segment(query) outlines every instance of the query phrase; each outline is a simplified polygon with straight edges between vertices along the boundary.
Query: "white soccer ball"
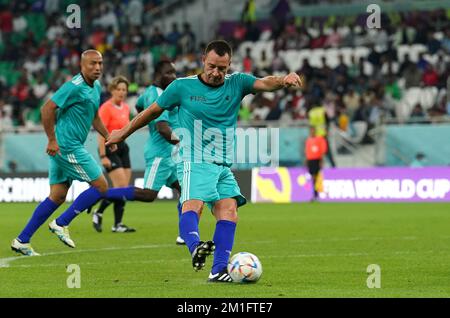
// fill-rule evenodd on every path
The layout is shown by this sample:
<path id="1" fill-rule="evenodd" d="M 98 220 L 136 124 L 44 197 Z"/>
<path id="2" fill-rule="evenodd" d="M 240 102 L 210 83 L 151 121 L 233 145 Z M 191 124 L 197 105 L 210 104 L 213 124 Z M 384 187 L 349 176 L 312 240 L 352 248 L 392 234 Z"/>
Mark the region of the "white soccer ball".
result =
<path id="1" fill-rule="evenodd" d="M 228 272 L 234 282 L 243 283 L 251 282 L 255 282 L 259 280 L 262 274 L 262 266 L 259 260 L 254 254 L 246 252 L 241 252 L 232 256 L 227 266 Z"/>

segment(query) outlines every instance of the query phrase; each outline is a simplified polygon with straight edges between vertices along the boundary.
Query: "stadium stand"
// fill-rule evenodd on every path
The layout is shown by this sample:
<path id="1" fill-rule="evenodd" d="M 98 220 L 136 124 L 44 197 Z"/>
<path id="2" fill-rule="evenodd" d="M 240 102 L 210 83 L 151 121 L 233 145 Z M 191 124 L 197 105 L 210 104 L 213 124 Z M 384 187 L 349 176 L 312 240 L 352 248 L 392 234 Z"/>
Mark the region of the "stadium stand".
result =
<path id="1" fill-rule="evenodd" d="M 381 12 L 382 29 L 367 29 L 365 25 L 368 13 L 348 9 L 346 14 L 329 12 L 336 5 L 343 4 L 340 11 L 360 5 L 355 1 L 327 1 L 328 7 L 316 5 L 314 1 L 241 1 L 239 16 L 216 23 L 216 35 L 210 34 L 208 39 L 195 33 L 200 27 L 190 19 L 164 27 L 151 21 L 166 17 L 166 23 L 187 1 L 134 0 L 130 1 L 78 1 L 82 11 L 82 29 L 70 29 L 65 26 L 67 0 L 27 1 L 12 1 L 0 0 L 0 127 L 4 130 L 23 129 L 27 130 L 40 129 L 40 107 L 58 86 L 78 70 L 79 53 L 90 46 L 104 53 L 105 69 L 103 81 L 106 85 L 115 74 L 123 74 L 131 80 L 129 104 L 134 105 L 135 98 L 151 80 L 153 64 L 162 59 L 174 60 L 180 76 L 195 74 L 201 67 L 201 54 L 197 54 L 205 45 L 205 40 L 224 38 L 233 44 L 236 55 L 232 65 L 234 70 L 249 72 L 262 76 L 270 73 L 285 74 L 291 70 L 306 74 L 307 86 L 302 92 L 287 90 L 277 93 L 259 94 L 245 98 L 239 115 L 241 124 L 254 125 L 260 122 L 275 122 L 280 126 L 306 123 L 308 110 L 315 105 L 323 105 L 331 122 L 336 127 L 337 149 L 345 152 L 346 145 L 367 144 L 373 141 L 367 133 L 382 122 L 409 123 L 442 121 L 450 113 L 450 105 L 447 91 L 450 67 L 450 13 L 444 0 L 441 6 L 417 10 L 413 5 L 398 11 Z M 198 1 L 188 1 L 192 11 Z M 299 15 L 299 8 L 303 9 L 308 15 Z M 105 84 L 104 99 L 107 94 Z"/>

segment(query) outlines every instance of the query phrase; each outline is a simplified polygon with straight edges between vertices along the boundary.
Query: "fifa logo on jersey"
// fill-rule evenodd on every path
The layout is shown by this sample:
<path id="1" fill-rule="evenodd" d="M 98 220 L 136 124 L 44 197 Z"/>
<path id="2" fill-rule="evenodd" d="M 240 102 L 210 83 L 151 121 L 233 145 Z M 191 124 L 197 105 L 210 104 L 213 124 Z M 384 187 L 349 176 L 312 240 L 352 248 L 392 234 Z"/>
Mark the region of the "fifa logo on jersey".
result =
<path id="1" fill-rule="evenodd" d="M 79 5 L 75 4 L 71 4 L 67 7 L 66 12 L 70 14 L 69 15 L 66 19 L 66 25 L 69 29 L 73 29 L 77 28 L 77 29 L 81 28 L 81 10 Z"/>
<path id="2" fill-rule="evenodd" d="M 206 102 L 206 98 L 203 96 L 190 96 L 190 101 L 200 102 L 204 103 L 202 102 Z"/>

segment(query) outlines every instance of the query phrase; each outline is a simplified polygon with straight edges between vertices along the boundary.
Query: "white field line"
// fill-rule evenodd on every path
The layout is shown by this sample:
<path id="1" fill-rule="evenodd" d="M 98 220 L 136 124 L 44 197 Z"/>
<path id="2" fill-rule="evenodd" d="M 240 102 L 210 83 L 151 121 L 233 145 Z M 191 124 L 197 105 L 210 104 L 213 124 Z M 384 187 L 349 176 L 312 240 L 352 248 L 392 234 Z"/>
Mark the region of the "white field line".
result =
<path id="1" fill-rule="evenodd" d="M 73 250 L 56 252 L 44 253 L 39 257 L 68 254 L 87 253 L 92 253 L 106 251 L 133 250 L 140 249 L 147 249 L 160 248 L 175 247 L 174 244 L 156 244 L 152 245 L 143 245 L 128 247 L 111 247 L 96 249 Z M 305 240 L 290 240 L 289 243 L 307 243 L 332 241 L 363 241 L 386 240 L 416 240 L 419 238 L 412 236 L 405 236 L 401 237 L 360 237 L 338 238 L 329 238 Z M 297 258 L 320 257 L 341 257 L 364 256 L 371 256 L 371 253 L 318 253 L 314 254 L 293 254 L 285 255 L 282 257 Z M 22 259 L 22 260 L 29 259 L 31 257 L 21 256 L 16 257 L 0 258 L 0 268 L 10 267 L 11 262 Z M 389 254 L 376 255 L 378 256 L 389 255 L 410 254 L 432 252 L 430 251 L 397 251 Z M 48 264 L 18 265 L 14 267 L 42 267 L 61 266 L 61 264 L 54 264 L 50 263 Z M 119 262 L 122 263 L 153 263 L 164 262 L 164 260 L 150 260 L 148 261 L 126 262 Z M 272 240 L 273 241 L 261 241 L 253 242 L 253 244 L 268 244 L 276 242 Z M 264 258 L 273 258 L 280 257 L 280 255 L 269 255 Z M 87 264 L 103 264 L 102 263 L 91 263 L 84 263 Z M 180 259 L 180 261 L 185 261 L 185 259 Z"/>
<path id="2" fill-rule="evenodd" d="M 435 251 L 405 251 L 397 251 L 390 253 L 384 253 L 375 255 L 370 253 L 366 253 L 362 252 L 358 253 L 327 253 L 305 254 L 297 254 L 283 255 L 282 258 L 309 258 L 332 257 L 349 257 L 368 256 L 372 256 L 383 257 L 391 255 L 401 255 L 422 254 L 431 253 L 436 254 Z M 21 268 L 44 267 L 63 267 L 67 266 L 67 263 L 48 263 L 44 264 L 15 265 L 14 268 Z M 149 259 L 151 260 L 128 261 L 119 261 L 116 263 L 125 264 L 142 264 L 161 263 L 165 263 L 168 261 L 164 259 Z M 104 262 L 83 262 L 82 265 L 95 265 L 104 264 Z M 190 259 L 186 258 L 175 259 L 175 262 L 185 262 L 183 263 L 189 262 Z M 274 258 L 280 258 L 280 255 L 266 255 L 263 259 Z M 20 256 L 13 259 L 24 258 L 26 257 L 20 257 Z M 94 250 L 89 251 L 94 253 Z M 55 253 L 51 255 L 58 255 Z M 102 249 L 97 251 L 103 251 Z M 65 254 L 64 252 L 59 254 Z M 174 262 L 172 259 L 171 262 Z"/>
<path id="3" fill-rule="evenodd" d="M 111 247 L 96 249 L 85 249 L 65 251 L 44 253 L 37 257 L 48 256 L 68 254 L 87 253 L 107 251 L 130 250 L 141 249 L 164 248 L 171 247 L 175 244 L 162 244 L 156 245 L 144 245 L 128 247 Z M 16 257 L 0 258 L 0 268 L 5 267 L 9 267 L 11 262 L 21 259 L 29 259 L 35 257 L 18 256 Z"/>

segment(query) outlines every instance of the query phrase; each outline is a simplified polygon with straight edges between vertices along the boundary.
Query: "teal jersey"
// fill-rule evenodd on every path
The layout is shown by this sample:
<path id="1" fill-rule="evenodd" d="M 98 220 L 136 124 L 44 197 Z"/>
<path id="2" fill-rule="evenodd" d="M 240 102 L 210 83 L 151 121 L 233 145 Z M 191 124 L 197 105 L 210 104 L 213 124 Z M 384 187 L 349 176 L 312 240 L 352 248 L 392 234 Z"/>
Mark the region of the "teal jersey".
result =
<path id="1" fill-rule="evenodd" d="M 144 149 L 144 154 L 146 162 L 149 162 L 158 157 L 166 158 L 171 157 L 174 147 L 175 146 L 170 143 L 157 131 L 156 124 L 157 122 L 166 121 L 173 130 L 178 128 L 178 110 L 175 109 L 171 111 L 164 111 L 159 117 L 148 124 L 149 132 L 149 137 Z M 144 92 L 137 100 L 136 108 L 144 110 L 149 107 L 162 94 L 163 90 L 157 86 L 151 85 Z"/>
<path id="2" fill-rule="evenodd" d="M 256 77 L 243 73 L 235 73 L 226 76 L 223 84 L 219 86 L 212 86 L 204 82 L 199 75 L 178 79 L 170 84 L 157 100 L 157 104 L 163 109 L 172 110 L 178 106 L 178 116 L 180 129 L 175 130 L 181 141 L 180 148 L 180 156 L 184 162 L 207 162 L 230 166 L 234 159 L 234 148 L 235 130 L 241 102 L 244 96 L 253 92 L 253 87 Z"/>
<path id="3" fill-rule="evenodd" d="M 57 111 L 55 132 L 58 144 L 62 152 L 70 152 L 78 148 L 82 147 L 85 142 L 100 104 L 101 86 L 100 82 L 96 80 L 92 87 L 87 84 L 81 74 L 77 74 L 69 81 L 63 84 L 50 99 L 58 106 Z"/>

